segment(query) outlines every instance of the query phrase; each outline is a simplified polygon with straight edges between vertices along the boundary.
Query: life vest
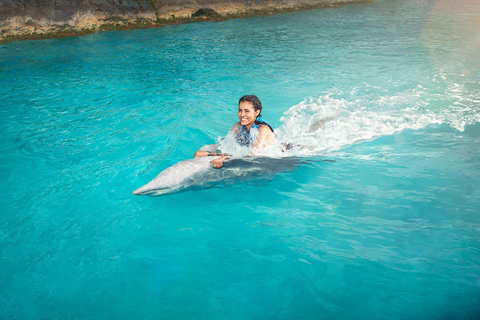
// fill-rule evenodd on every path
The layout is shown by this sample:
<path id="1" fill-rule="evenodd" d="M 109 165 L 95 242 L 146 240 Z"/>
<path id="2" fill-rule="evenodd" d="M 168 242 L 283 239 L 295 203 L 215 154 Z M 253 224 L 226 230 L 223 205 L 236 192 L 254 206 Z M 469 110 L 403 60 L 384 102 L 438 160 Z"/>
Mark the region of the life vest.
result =
<path id="1" fill-rule="evenodd" d="M 255 143 L 254 138 L 251 133 L 252 132 L 251 128 L 257 128 L 257 129 L 262 125 L 266 125 L 270 128 L 273 133 L 274 131 L 270 124 L 260 117 L 257 117 L 253 124 L 248 132 L 245 126 L 241 124 L 241 129 L 236 138 L 237 142 L 242 145 L 249 146 Z"/>

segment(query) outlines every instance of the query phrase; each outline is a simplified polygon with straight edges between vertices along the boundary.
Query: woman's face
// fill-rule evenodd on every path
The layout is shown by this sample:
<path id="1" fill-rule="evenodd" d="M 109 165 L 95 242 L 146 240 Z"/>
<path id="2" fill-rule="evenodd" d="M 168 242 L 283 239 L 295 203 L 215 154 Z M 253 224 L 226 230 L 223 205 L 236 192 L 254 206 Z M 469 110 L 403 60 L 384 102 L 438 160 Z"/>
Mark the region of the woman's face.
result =
<path id="1" fill-rule="evenodd" d="M 246 126 L 250 126 L 253 124 L 257 117 L 260 112 L 260 110 L 255 111 L 252 103 L 250 102 L 244 101 L 239 103 L 238 113 L 239 121 L 240 119 L 240 124 Z"/>

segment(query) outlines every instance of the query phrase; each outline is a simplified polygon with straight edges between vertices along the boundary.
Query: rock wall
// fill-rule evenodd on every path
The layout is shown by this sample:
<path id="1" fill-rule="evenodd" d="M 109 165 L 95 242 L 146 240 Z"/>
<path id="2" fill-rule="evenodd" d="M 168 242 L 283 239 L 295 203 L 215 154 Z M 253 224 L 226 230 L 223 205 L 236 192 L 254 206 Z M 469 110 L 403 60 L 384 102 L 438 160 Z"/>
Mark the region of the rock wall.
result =
<path id="1" fill-rule="evenodd" d="M 121 26 L 127 27 L 154 26 L 190 18 L 197 12 L 195 19 L 209 15 L 216 18 L 225 18 L 262 11 L 266 12 L 276 12 L 337 5 L 363 1 L 355 0 L 0 0 L 0 40 L 31 35 L 48 34 L 52 35 L 68 32 L 92 32 L 99 29 L 110 29 Z"/>

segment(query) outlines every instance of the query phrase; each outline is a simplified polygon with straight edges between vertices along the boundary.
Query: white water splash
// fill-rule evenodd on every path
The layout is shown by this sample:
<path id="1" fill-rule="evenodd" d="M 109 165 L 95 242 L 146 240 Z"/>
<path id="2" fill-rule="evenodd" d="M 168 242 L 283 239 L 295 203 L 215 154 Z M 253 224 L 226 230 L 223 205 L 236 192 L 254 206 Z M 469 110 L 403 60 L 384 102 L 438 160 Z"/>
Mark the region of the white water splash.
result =
<path id="1" fill-rule="evenodd" d="M 471 97 L 467 98 L 458 91 L 462 89 L 453 85 L 443 94 L 432 94 L 427 92 L 421 87 L 395 94 L 389 94 L 386 90 L 366 85 L 346 93 L 339 91 L 334 91 L 315 97 L 308 98 L 286 111 L 281 119 L 282 125 L 275 130 L 278 145 L 265 149 L 262 155 L 273 157 L 292 156 L 307 156 L 322 155 L 341 150 L 349 146 L 406 130 L 420 130 L 431 124 L 447 124 L 459 131 L 464 131 L 467 126 L 480 122 L 480 101 Z M 233 134 L 229 134 L 225 137 L 217 140 L 219 147 L 223 152 L 236 156 L 243 156 L 248 155 L 250 151 L 248 147 L 238 145 Z M 321 127 L 316 130 L 312 130 L 320 120 L 334 116 L 334 120 L 326 120 Z M 294 148 L 286 151 L 282 150 L 281 144 L 290 144 Z"/>
<path id="2" fill-rule="evenodd" d="M 244 157 L 250 155 L 252 151 L 251 147 L 240 144 L 237 141 L 235 133 L 230 132 L 224 137 L 217 137 L 217 144 L 218 148 L 222 153 L 226 153 L 234 157 Z M 274 144 L 263 149 L 261 156 L 280 157 L 284 156 L 282 151 L 281 140 L 277 139 L 274 139 Z M 254 142 L 257 138 L 259 133 L 258 128 L 251 128 L 250 135 Z"/>
<path id="3" fill-rule="evenodd" d="M 236 134 L 231 131 L 224 137 L 217 137 L 217 144 L 218 148 L 222 153 L 226 153 L 234 157 L 241 157 L 248 156 L 251 152 L 249 147 L 244 145 L 239 144 L 236 139 Z M 258 129 L 252 127 L 252 136 L 257 131 L 256 135 L 258 135 Z"/>

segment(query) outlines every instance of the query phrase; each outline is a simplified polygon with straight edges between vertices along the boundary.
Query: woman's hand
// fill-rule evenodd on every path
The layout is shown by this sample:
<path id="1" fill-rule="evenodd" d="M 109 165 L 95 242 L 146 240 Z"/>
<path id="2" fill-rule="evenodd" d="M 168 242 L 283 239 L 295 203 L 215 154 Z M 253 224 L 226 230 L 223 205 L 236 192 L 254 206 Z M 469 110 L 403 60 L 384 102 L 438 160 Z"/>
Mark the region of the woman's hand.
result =
<path id="1" fill-rule="evenodd" d="M 228 158 L 224 156 L 217 158 L 211 161 L 211 164 L 212 162 L 214 168 L 221 168 L 223 165 L 223 161 Z"/>

